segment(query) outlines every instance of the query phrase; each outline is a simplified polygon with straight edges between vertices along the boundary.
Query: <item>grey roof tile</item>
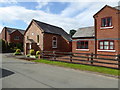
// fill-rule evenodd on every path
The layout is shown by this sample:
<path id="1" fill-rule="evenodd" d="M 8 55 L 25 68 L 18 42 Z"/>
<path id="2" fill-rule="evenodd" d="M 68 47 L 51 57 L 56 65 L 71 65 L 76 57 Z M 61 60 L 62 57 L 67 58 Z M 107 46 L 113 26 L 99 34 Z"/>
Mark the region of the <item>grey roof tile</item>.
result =
<path id="1" fill-rule="evenodd" d="M 25 31 L 25 30 L 18 29 L 14 28 L 5 27 L 8 33 L 10 34 L 17 30 L 22 34 L 24 35 Z"/>
<path id="2" fill-rule="evenodd" d="M 95 33 L 94 26 L 89 27 L 79 28 L 75 34 L 74 33 L 73 38 L 84 37 L 94 37 L 95 35 Z"/>
<path id="3" fill-rule="evenodd" d="M 71 41 L 72 40 L 69 34 L 62 29 L 62 28 L 55 26 L 45 23 L 35 20 L 33 20 L 37 23 L 38 27 L 39 25 L 41 29 L 42 27 L 42 31 L 43 29 L 45 33 L 49 33 L 56 34 L 60 35 L 65 38 L 69 41 Z"/>

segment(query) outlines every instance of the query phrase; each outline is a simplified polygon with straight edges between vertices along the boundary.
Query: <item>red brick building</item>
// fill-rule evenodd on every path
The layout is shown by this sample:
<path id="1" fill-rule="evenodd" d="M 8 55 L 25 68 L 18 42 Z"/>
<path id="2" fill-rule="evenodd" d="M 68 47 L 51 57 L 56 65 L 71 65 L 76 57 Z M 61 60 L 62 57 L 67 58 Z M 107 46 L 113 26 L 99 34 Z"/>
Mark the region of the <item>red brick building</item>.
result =
<path id="1" fill-rule="evenodd" d="M 89 27 L 79 28 L 75 34 L 73 35 L 72 40 L 73 38 L 72 45 L 72 52 L 77 53 L 92 53 L 93 52 L 94 54 L 95 50 L 95 31 L 93 26 Z"/>
<path id="2" fill-rule="evenodd" d="M 0 33 L 0 38 L 4 40 L 9 43 L 23 43 L 23 39 L 25 30 L 18 29 L 6 27 L 5 26 L 2 30 L 1 35 Z"/>
<path id="3" fill-rule="evenodd" d="M 113 55 L 120 54 L 120 6 L 114 7 L 112 7 L 107 5 L 105 6 L 99 11 L 94 15 L 95 27 L 96 44 L 96 50 L 97 52 L 95 53 L 100 54 L 104 54 L 111 55 L 111 54 Z"/>
<path id="4" fill-rule="evenodd" d="M 71 46 L 71 39 L 70 35 L 65 32 L 62 28 L 48 24 L 35 20 L 32 20 L 27 29 L 26 30 L 25 34 L 24 35 L 24 53 L 27 54 L 28 54 L 30 49 L 34 49 L 36 51 L 40 50 L 49 51 L 55 51 L 66 52 L 70 52 L 72 47 Z"/>
<path id="5" fill-rule="evenodd" d="M 75 34 L 73 37 L 72 47 L 72 51 L 75 52 L 84 53 L 88 53 L 103 54 L 112 55 L 116 55 L 120 54 L 120 6 L 115 7 L 111 7 L 107 5 L 105 6 L 93 16 L 94 18 L 94 29 L 93 28 L 93 27 L 80 28 Z M 94 31 L 93 33 L 93 29 Z"/>

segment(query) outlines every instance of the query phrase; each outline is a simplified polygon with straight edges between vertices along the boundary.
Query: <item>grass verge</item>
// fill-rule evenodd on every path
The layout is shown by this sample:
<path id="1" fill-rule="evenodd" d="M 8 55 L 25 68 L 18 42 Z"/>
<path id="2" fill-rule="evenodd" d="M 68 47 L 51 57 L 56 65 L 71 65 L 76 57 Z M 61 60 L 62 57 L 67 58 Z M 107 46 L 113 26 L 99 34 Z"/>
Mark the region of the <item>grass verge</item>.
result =
<path id="1" fill-rule="evenodd" d="M 75 64 L 63 62 L 53 61 L 42 59 L 40 60 L 34 60 L 34 62 L 38 62 L 47 64 L 59 66 L 71 68 L 80 70 L 84 70 L 88 71 L 97 72 L 105 74 L 113 75 L 118 76 L 118 74 L 119 70 L 113 69 L 102 67 L 91 66 L 87 65 Z"/>

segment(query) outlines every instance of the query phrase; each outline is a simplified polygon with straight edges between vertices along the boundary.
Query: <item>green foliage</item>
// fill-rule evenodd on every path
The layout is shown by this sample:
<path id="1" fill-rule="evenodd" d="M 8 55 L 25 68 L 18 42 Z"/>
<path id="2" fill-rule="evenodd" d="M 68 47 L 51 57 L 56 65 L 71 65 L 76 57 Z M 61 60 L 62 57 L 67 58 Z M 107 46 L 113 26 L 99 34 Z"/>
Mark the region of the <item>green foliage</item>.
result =
<path id="1" fill-rule="evenodd" d="M 70 33 L 71 38 L 76 32 L 76 30 L 70 30 L 69 35 Z"/>
<path id="2" fill-rule="evenodd" d="M 36 55 L 40 55 L 40 51 L 38 51 L 37 50 Z"/>
<path id="3" fill-rule="evenodd" d="M 30 57 L 30 54 L 27 54 L 26 57 Z"/>
<path id="4" fill-rule="evenodd" d="M 17 48 L 18 49 L 19 48 L 22 52 L 23 50 L 23 44 L 21 43 L 16 43 L 18 44 L 14 43 L 9 43 L 4 40 L 0 39 L 0 48 L 2 48 L 2 52 L 15 52 Z"/>
<path id="5" fill-rule="evenodd" d="M 5 42 L 6 41 L 1 39 L 0 42 L 0 47 L 2 50 L 2 52 L 7 52 L 5 51 L 9 50 L 8 44 L 9 43 Z"/>
<path id="6" fill-rule="evenodd" d="M 15 51 L 14 55 L 22 55 L 21 52 L 21 50 L 20 49 L 16 49 L 16 53 Z"/>
<path id="7" fill-rule="evenodd" d="M 34 56 L 37 58 L 38 58 L 39 55 Z"/>
<path id="8" fill-rule="evenodd" d="M 84 70 L 88 71 L 97 72 L 105 74 L 113 75 L 118 76 L 119 70 L 102 67 L 99 67 L 86 65 L 76 64 L 63 62 L 53 61 L 46 60 L 44 59 L 39 59 L 41 60 L 36 60 L 33 62 L 38 62 L 48 64 L 59 66 L 71 68 L 80 70 Z"/>
<path id="9" fill-rule="evenodd" d="M 20 52 L 21 54 L 21 50 L 20 49 L 16 49 L 16 52 Z"/>
<path id="10" fill-rule="evenodd" d="M 30 51 L 30 55 L 35 55 L 35 53 L 34 49 L 31 49 Z"/>
<path id="11" fill-rule="evenodd" d="M 19 52 L 15 52 L 14 55 L 23 55 Z"/>

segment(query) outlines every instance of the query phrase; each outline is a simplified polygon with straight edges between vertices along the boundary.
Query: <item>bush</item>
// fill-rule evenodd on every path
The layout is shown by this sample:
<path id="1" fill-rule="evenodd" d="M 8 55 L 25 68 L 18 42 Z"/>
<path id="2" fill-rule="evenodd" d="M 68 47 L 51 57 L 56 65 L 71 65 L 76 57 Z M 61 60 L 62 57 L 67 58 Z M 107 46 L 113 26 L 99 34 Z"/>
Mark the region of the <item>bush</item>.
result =
<path id="1" fill-rule="evenodd" d="M 40 55 L 40 51 L 38 51 L 37 50 L 36 55 Z"/>
<path id="2" fill-rule="evenodd" d="M 37 58 L 38 58 L 38 55 L 34 56 Z"/>
<path id="3" fill-rule="evenodd" d="M 30 54 L 27 54 L 26 57 L 30 57 Z"/>
<path id="4" fill-rule="evenodd" d="M 21 55 L 21 50 L 20 49 L 16 49 L 16 53 L 15 51 L 14 55 Z"/>
<path id="5" fill-rule="evenodd" d="M 35 53 L 34 49 L 31 49 L 30 51 L 30 55 L 34 55 Z"/>
<path id="6" fill-rule="evenodd" d="M 15 52 L 14 55 L 23 55 L 19 52 Z"/>
<path id="7" fill-rule="evenodd" d="M 20 52 L 21 54 L 21 50 L 20 49 L 16 49 L 16 52 Z"/>

